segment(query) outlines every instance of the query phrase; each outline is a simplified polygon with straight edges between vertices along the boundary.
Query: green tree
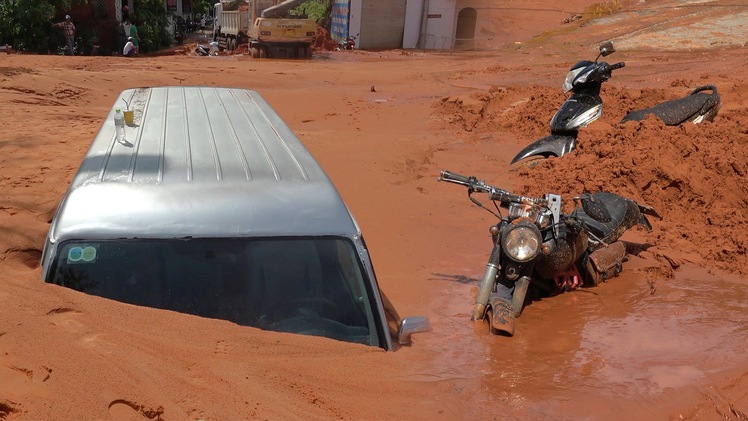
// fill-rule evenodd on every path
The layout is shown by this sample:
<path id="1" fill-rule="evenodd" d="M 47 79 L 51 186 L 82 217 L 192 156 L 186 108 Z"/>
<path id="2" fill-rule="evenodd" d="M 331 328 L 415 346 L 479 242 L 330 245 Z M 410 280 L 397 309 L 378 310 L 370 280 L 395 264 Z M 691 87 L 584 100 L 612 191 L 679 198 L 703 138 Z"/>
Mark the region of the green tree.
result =
<path id="1" fill-rule="evenodd" d="M 294 16 L 305 16 L 316 21 L 318 25 L 328 29 L 329 27 L 332 0 L 308 0 L 291 10 L 290 14 Z"/>
<path id="2" fill-rule="evenodd" d="M 202 14 L 210 12 L 213 9 L 213 5 L 217 2 L 215 1 L 212 2 L 207 0 L 192 0 L 192 9 L 193 13 L 198 14 Z"/>
<path id="3" fill-rule="evenodd" d="M 169 18 L 163 0 L 135 0 L 133 21 L 138 29 L 140 41 L 140 52 L 153 52 L 171 45 L 172 39 L 170 34 L 167 30 L 169 26 Z"/>
<path id="4" fill-rule="evenodd" d="M 43 29 L 44 22 L 48 13 L 54 15 L 59 11 L 69 10 L 74 4 L 87 4 L 89 0 L 0 0 L 0 34 L 3 44 L 8 44 L 17 49 L 40 50 L 45 40 Z"/>

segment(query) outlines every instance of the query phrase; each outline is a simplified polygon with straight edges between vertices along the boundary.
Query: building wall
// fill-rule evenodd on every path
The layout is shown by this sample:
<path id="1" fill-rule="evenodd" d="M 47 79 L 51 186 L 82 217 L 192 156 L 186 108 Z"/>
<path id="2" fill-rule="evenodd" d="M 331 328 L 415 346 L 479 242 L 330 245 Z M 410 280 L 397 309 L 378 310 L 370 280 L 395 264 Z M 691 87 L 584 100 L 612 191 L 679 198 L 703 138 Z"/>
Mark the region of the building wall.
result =
<path id="1" fill-rule="evenodd" d="M 404 29 L 405 34 L 403 48 L 450 49 L 455 47 L 462 48 L 490 48 L 501 42 L 500 28 L 502 24 L 501 17 L 501 7 L 505 5 L 496 0 L 407 0 L 407 22 Z M 456 36 L 459 12 L 466 8 L 473 8 L 477 13 L 475 24 L 475 30 L 472 39 L 457 41 Z"/>
<path id="2" fill-rule="evenodd" d="M 429 0 L 425 28 L 422 28 L 421 45 L 419 47 L 429 49 L 450 49 L 454 41 L 454 30 L 456 23 L 456 19 L 455 0 Z"/>
<path id="3" fill-rule="evenodd" d="M 402 44 L 405 25 L 405 18 L 406 0 L 351 0 L 351 17 L 350 34 L 360 33 L 359 48 L 366 49 L 390 49 L 401 48 Z M 360 7 L 359 17 L 355 20 L 356 10 Z M 361 29 L 356 31 L 356 26 Z M 353 24 L 357 21 L 358 25 Z"/>

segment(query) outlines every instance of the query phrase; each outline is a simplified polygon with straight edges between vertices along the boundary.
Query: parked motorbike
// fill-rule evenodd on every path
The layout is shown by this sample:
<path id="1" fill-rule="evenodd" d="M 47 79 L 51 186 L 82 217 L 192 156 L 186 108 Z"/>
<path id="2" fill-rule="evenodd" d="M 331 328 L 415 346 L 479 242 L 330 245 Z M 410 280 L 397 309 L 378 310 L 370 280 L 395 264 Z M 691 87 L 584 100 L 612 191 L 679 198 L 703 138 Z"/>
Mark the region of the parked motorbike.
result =
<path id="1" fill-rule="evenodd" d="M 519 152 L 511 162 L 513 164 L 529 157 L 538 156 L 545 158 L 552 156 L 560 157 L 575 149 L 579 130 L 598 119 L 602 113 L 603 104 L 600 94 L 602 83 L 610 79 L 614 70 L 626 67 L 624 62 L 609 64 L 603 61 L 598 61 L 601 56 L 605 57 L 615 52 L 613 43 L 609 41 L 599 45 L 599 53 L 594 62 L 581 60 L 570 68 L 563 85 L 564 93 L 572 92 L 550 121 L 551 134 L 535 141 Z M 689 121 L 695 123 L 713 120 L 722 104 L 716 89 L 713 85 L 698 87 L 686 97 L 665 102 L 651 108 L 631 112 L 624 117 L 622 122 L 630 120 L 641 120 L 649 114 L 653 114 L 660 118 L 668 125 L 678 125 Z M 710 95 L 703 92 L 710 89 Z"/>
<path id="2" fill-rule="evenodd" d="M 184 35 L 180 29 L 175 28 L 174 38 L 176 42 L 178 45 L 182 45 L 184 41 Z"/>
<path id="3" fill-rule="evenodd" d="M 564 213 L 560 195 L 546 194 L 539 198 L 512 194 L 505 190 L 489 185 L 473 176 L 469 177 L 443 170 L 437 180 L 467 186 L 469 200 L 497 216 L 498 222 L 490 227 L 493 246 L 471 315 L 473 321 L 488 319 L 491 333 L 514 336 L 514 320 L 519 317 L 525 305 L 529 289 L 540 296 L 550 296 L 582 287 L 592 287 L 618 275 L 626 258 L 625 244 L 618 240 L 624 232 L 635 225 L 643 225 L 649 232 L 653 228 L 644 214 L 660 217 L 653 209 L 609 192 L 586 193 L 574 198 L 575 208 L 571 213 Z M 494 204 L 496 211 L 489 209 L 472 197 L 473 193 L 485 193 Z M 501 207 L 508 210 L 506 216 L 502 215 Z"/>
<path id="4" fill-rule="evenodd" d="M 346 40 L 344 41 L 339 42 L 338 46 L 335 51 L 349 50 L 353 50 L 355 48 L 357 37 L 358 39 L 359 34 L 358 34 L 354 36 L 348 36 Z"/>

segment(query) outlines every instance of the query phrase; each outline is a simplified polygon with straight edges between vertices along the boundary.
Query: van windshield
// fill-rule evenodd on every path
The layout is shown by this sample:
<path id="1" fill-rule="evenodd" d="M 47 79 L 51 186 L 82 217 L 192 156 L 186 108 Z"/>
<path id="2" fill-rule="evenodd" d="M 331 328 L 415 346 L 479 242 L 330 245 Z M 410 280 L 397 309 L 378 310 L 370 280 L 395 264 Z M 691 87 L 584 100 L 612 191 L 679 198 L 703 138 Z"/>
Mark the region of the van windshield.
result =
<path id="1" fill-rule="evenodd" d="M 337 340 L 380 346 L 382 342 L 373 311 L 372 282 L 367 279 L 354 245 L 349 239 L 341 237 L 273 238 L 193 239 L 146 240 L 68 241 L 62 244 L 47 281 L 90 294 L 132 304 L 176 311 L 211 318 L 224 319 L 241 325 L 270 330 L 329 337 Z"/>

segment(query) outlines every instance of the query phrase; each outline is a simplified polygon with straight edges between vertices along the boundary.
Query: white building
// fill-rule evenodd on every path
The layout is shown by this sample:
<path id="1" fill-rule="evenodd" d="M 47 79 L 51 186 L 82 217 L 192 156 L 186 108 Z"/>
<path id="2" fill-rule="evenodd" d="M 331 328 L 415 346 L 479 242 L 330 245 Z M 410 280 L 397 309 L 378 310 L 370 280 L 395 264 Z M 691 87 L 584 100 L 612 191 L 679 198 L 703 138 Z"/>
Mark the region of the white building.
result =
<path id="1" fill-rule="evenodd" d="M 488 47 L 498 42 L 499 32 L 499 21 L 498 16 L 501 2 L 494 0 L 407 0 L 404 34 L 402 48 L 443 49 Z"/>
<path id="2" fill-rule="evenodd" d="M 332 37 L 340 41 L 349 35 L 360 35 L 356 47 L 364 49 L 418 48 L 425 49 L 478 48 L 488 48 L 497 38 L 499 23 L 497 19 L 500 4 L 506 5 L 506 1 L 492 0 L 333 0 Z"/>

